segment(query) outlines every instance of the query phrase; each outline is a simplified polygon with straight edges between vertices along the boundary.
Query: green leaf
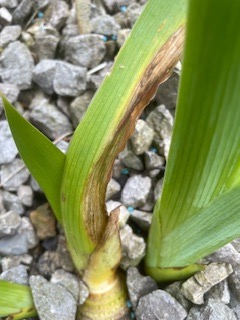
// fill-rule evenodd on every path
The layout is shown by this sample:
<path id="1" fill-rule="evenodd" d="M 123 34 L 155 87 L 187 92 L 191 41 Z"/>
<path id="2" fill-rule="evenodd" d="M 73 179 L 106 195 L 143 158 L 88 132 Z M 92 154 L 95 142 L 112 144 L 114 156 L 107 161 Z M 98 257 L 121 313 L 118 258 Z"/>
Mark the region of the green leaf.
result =
<path id="1" fill-rule="evenodd" d="M 6 281 L 0 280 L 0 317 L 4 317 L 9 316 L 14 320 L 27 318 L 32 317 L 37 315 L 37 313 L 34 305 L 30 287 L 23 285 L 12 283 Z"/>
<path id="2" fill-rule="evenodd" d="M 240 185 L 240 101 L 239 97 L 240 87 L 240 22 L 239 18 L 240 2 L 236 0 L 230 2 L 225 0 L 197 0 L 189 2 L 189 11 L 183 68 L 174 129 L 162 195 L 156 206 L 148 242 L 148 252 L 146 260 L 146 265 L 154 267 L 165 267 L 182 266 L 194 262 L 204 255 L 209 253 L 239 235 L 240 228 L 235 214 L 240 210 L 240 204 L 237 200 L 237 189 L 231 190 Z"/>
<path id="3" fill-rule="evenodd" d="M 86 267 L 89 256 L 101 239 L 108 222 L 108 218 L 105 208 L 105 195 L 107 184 L 109 180 L 113 163 L 117 155 L 124 147 L 127 140 L 133 131 L 137 119 L 145 107 L 153 97 L 159 84 L 170 76 L 171 71 L 181 56 L 186 12 L 186 0 L 164 0 L 160 1 L 149 0 L 140 18 L 133 28 L 130 36 L 120 51 L 113 68 L 98 91 L 89 107 L 87 112 L 74 134 L 67 153 L 62 188 L 62 217 L 68 242 L 75 264 L 80 271 Z"/>
<path id="4" fill-rule="evenodd" d="M 5 97 L 2 97 L 5 110 L 9 125 L 15 142 L 20 154 L 31 173 L 43 190 L 58 220 L 61 222 L 60 199 L 60 191 L 63 172 L 65 161 L 65 155 L 45 136 L 20 115 L 15 109 L 7 100 Z"/>

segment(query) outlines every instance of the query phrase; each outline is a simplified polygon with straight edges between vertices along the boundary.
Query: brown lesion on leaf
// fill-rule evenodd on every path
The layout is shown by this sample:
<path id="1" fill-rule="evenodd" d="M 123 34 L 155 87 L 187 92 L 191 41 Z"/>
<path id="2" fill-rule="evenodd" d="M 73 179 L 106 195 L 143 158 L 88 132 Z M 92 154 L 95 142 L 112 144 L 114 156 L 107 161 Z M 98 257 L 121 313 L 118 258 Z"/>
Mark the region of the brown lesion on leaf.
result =
<path id="1" fill-rule="evenodd" d="M 101 239 L 108 222 L 108 218 L 105 206 L 105 197 L 107 185 L 111 177 L 113 163 L 119 152 L 123 150 L 127 142 L 134 130 L 136 122 L 145 108 L 153 98 L 159 85 L 170 77 L 175 66 L 181 57 L 184 39 L 184 28 L 182 25 L 168 40 L 165 44 L 157 53 L 149 65 L 144 72 L 138 85 L 133 92 L 125 112 L 114 135 L 110 137 L 108 145 L 102 151 L 102 155 L 95 166 L 92 174 L 90 175 L 84 197 L 85 201 L 84 205 L 86 214 L 84 217 L 88 232 L 92 240 L 97 244 Z"/>

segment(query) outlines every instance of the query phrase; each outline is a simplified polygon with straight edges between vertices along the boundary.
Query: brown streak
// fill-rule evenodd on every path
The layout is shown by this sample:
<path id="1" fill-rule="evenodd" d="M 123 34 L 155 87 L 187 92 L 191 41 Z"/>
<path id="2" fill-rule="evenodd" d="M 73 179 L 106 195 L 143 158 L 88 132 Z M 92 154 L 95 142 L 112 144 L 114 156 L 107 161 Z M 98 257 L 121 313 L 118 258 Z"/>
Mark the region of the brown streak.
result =
<path id="1" fill-rule="evenodd" d="M 99 222 L 105 227 L 108 219 L 105 204 L 105 198 L 106 188 L 111 176 L 112 169 L 114 161 L 117 156 L 124 148 L 128 139 L 129 139 L 134 130 L 136 121 L 140 116 L 145 107 L 146 107 L 155 95 L 159 84 L 168 79 L 172 73 L 174 67 L 179 60 L 182 52 L 184 37 L 184 28 L 182 25 L 160 50 L 152 60 L 150 64 L 144 72 L 138 85 L 133 93 L 127 109 L 114 135 L 109 142 L 97 164 L 92 174 L 89 178 L 88 186 L 85 192 L 85 212 L 89 212 L 89 214 L 85 215 L 85 225 L 92 226 L 91 230 L 87 229 L 93 241 L 98 243 L 103 235 L 104 229 L 99 228 Z M 94 195 L 92 190 L 95 190 Z M 105 219 L 103 218 L 105 213 Z M 103 219 L 106 221 L 101 221 Z"/>

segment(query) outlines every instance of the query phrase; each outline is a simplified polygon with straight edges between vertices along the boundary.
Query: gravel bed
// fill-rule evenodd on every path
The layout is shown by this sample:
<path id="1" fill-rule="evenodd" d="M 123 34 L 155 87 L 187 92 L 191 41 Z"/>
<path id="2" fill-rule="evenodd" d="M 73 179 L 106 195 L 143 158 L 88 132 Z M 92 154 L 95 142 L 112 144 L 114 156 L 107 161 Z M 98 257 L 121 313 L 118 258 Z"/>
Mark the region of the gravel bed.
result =
<path id="1" fill-rule="evenodd" d="M 91 12 L 91 22 L 92 34 L 80 35 L 78 29 L 74 1 L 26 0 L 0 0 L 0 89 L 21 113 L 54 142 L 65 153 L 72 133 L 84 115 L 91 99 L 111 67 L 118 51 L 123 44 L 136 20 L 144 8 L 145 0 L 112 0 L 92 1 Z M 184 282 L 175 282 L 163 288 L 158 286 L 153 279 L 140 273 L 138 266 L 145 254 L 147 232 L 150 225 L 154 204 L 161 194 L 163 177 L 171 138 L 181 64 L 179 63 L 170 78 L 159 88 L 155 97 L 136 124 L 136 128 L 126 147 L 119 155 L 114 164 L 113 175 L 107 188 L 106 203 L 109 212 L 121 204 L 120 224 L 123 255 L 121 266 L 127 273 L 127 283 L 129 294 L 128 305 L 131 319 L 156 320 L 235 320 L 240 319 L 240 239 L 237 239 L 206 258 L 207 268 Z M 67 250 L 63 230 L 57 223 L 43 193 L 20 158 L 12 137 L 0 101 L 0 279 L 30 285 L 40 320 L 70 320 L 75 318 L 77 304 L 83 304 L 88 295 L 88 289 L 74 272 L 74 268 Z"/>

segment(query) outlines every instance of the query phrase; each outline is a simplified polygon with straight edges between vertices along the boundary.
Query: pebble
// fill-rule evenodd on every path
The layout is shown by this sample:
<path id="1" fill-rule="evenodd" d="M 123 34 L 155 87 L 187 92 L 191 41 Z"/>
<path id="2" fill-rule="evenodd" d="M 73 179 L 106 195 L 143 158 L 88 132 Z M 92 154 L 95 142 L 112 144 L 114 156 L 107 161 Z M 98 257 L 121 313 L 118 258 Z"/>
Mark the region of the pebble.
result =
<path id="1" fill-rule="evenodd" d="M 41 320 L 67 320 L 75 320 L 76 308 L 77 308 L 75 300 L 69 291 L 62 286 L 57 284 L 53 284 L 49 282 L 41 276 L 30 276 L 30 285 L 33 296 L 34 302 L 38 313 Z"/>
<path id="2" fill-rule="evenodd" d="M 206 294 L 206 299 L 212 298 L 213 299 L 218 300 L 224 303 L 225 304 L 229 304 L 230 302 L 230 294 L 229 287 L 227 279 L 225 279 L 211 288 Z M 231 276 L 230 274 L 229 278 Z"/>
<path id="3" fill-rule="evenodd" d="M 183 320 L 186 318 L 187 314 L 186 310 L 181 306 L 179 302 L 168 293 L 164 291 L 159 289 L 160 290 L 156 290 L 141 298 L 140 299 L 136 311 L 136 319 L 139 320 Z"/>
<path id="4" fill-rule="evenodd" d="M 69 15 L 69 9 L 68 5 L 65 1 L 61 1 L 57 0 L 52 8 L 54 9 L 51 12 L 51 16 L 49 22 L 53 27 L 59 30 L 61 29 L 64 24 L 66 20 Z"/>
<path id="5" fill-rule="evenodd" d="M 28 275 L 26 267 L 22 265 L 18 265 L 20 266 L 13 267 L 5 271 L 0 274 L 0 279 L 24 285 L 28 285 Z"/>
<path id="6" fill-rule="evenodd" d="M 57 60 L 43 59 L 36 65 L 33 71 L 33 81 L 46 93 L 50 95 L 54 93 L 53 83 L 55 75 L 58 62 Z"/>
<path id="7" fill-rule="evenodd" d="M 56 220 L 50 208 L 48 203 L 45 204 L 40 206 L 35 210 L 30 213 L 30 219 L 34 227 L 35 227 L 38 238 L 41 240 L 48 238 L 53 237 L 56 235 Z"/>
<path id="8" fill-rule="evenodd" d="M 145 255 L 146 245 L 143 238 L 138 236 L 134 234 L 130 226 L 129 225 L 125 225 L 121 230 L 120 228 L 120 236 L 122 247 L 122 259 L 120 265 L 124 270 L 132 266 L 133 267 L 137 266 L 144 256 Z"/>
<path id="9" fill-rule="evenodd" d="M 1 262 L 2 270 L 3 272 L 7 270 L 18 266 L 21 264 L 22 264 L 27 268 L 25 269 L 29 269 L 29 266 L 32 264 L 33 258 L 31 255 L 27 254 L 22 254 L 24 255 L 15 255 L 4 257 L 2 257 Z"/>
<path id="10" fill-rule="evenodd" d="M 22 233 L 23 234 L 16 234 L 12 236 L 6 236 L 1 239 L 0 240 L 0 255 L 8 256 L 9 255 L 21 255 L 27 253 L 28 251 L 27 235 Z"/>
<path id="11" fill-rule="evenodd" d="M 10 103 L 13 103 L 17 101 L 20 91 L 18 87 L 15 85 L 14 84 L 0 83 L 0 92 L 2 92 L 6 97 Z M 3 107 L 3 103 L 1 97 L 0 99 L 0 114 L 2 113 Z M 1 121 L 0 123 L 0 128 L 1 126 Z"/>
<path id="12" fill-rule="evenodd" d="M 80 121 L 83 117 L 89 105 L 94 93 L 90 90 L 88 90 L 73 100 L 70 105 L 69 108 L 70 117 L 73 124 L 73 127 L 76 128 Z"/>
<path id="13" fill-rule="evenodd" d="M 106 201 L 109 200 L 121 190 L 121 187 L 119 183 L 115 180 L 111 178 L 107 186 L 106 195 Z"/>
<path id="14" fill-rule="evenodd" d="M 177 300 L 184 308 L 184 309 L 189 311 L 190 307 L 191 309 L 192 304 L 182 293 L 180 289 L 181 289 L 182 281 L 176 281 L 168 285 L 165 289 L 166 293 L 167 292 Z"/>
<path id="15" fill-rule="evenodd" d="M 56 67 L 56 70 L 53 82 L 53 87 L 55 92 L 61 96 L 70 96 L 75 97 L 83 93 L 86 89 L 86 68 L 85 68 L 78 66 L 65 62 L 59 62 Z"/>
<path id="16" fill-rule="evenodd" d="M 66 270 L 61 269 L 57 269 L 53 274 L 50 281 L 52 282 L 50 283 L 62 285 L 64 287 L 69 291 L 77 302 L 78 302 L 79 296 L 79 280 L 77 276 L 65 271 Z"/>
<path id="17" fill-rule="evenodd" d="M 127 29 L 122 29 L 118 30 L 117 39 L 117 43 L 119 47 L 122 47 L 123 45 L 127 39 L 131 31 L 131 29 L 125 28 Z"/>
<path id="18" fill-rule="evenodd" d="M 11 42 L 15 41 L 20 37 L 22 30 L 21 26 L 17 25 L 10 25 L 12 26 L 7 26 L 3 28 L 0 34 L 0 48 L 4 48 Z"/>
<path id="19" fill-rule="evenodd" d="M 153 291 L 158 289 L 158 287 L 154 280 L 151 277 L 147 276 L 143 276 L 139 273 L 138 269 L 134 267 L 130 267 L 127 271 L 127 286 L 130 299 L 132 304 L 133 310 L 135 310 L 137 306 L 138 302 L 141 297 L 146 295 L 152 292 Z"/>
<path id="20" fill-rule="evenodd" d="M 157 154 L 154 152 L 150 151 L 146 151 L 144 154 L 144 160 L 146 168 L 146 169 L 150 170 L 155 169 L 162 169 L 165 164 L 165 159 L 161 156 Z"/>
<path id="21" fill-rule="evenodd" d="M 3 202 L 5 209 L 9 211 L 13 211 L 21 215 L 24 213 L 24 208 L 21 201 L 19 199 L 16 195 L 10 192 L 4 190 L 3 193 Z"/>
<path id="22" fill-rule="evenodd" d="M 179 75 L 175 72 L 173 72 L 173 73 L 168 80 L 167 80 L 160 85 L 157 91 L 155 98 L 159 106 L 163 104 L 169 109 L 174 109 L 176 106 L 177 97 L 179 80 Z"/>
<path id="23" fill-rule="evenodd" d="M 24 163 L 21 159 L 16 158 L 13 162 L 7 164 L 3 164 L 1 167 L 0 175 L 1 179 L 1 181 L 5 190 L 12 191 L 17 191 L 19 187 L 27 181 L 30 175 L 30 174 Z"/>
<path id="24" fill-rule="evenodd" d="M 14 41 L 7 46 L 3 51 L 0 57 L 0 70 L 2 81 L 6 83 L 15 84 L 22 90 L 28 89 L 31 87 L 32 79 L 32 74 L 34 66 L 34 62 L 31 53 L 27 47 L 22 43 L 18 41 Z"/>
<path id="25" fill-rule="evenodd" d="M 134 151 L 136 155 L 138 155 L 142 154 L 148 150 L 152 143 L 154 137 L 154 133 L 153 129 L 149 126 L 148 125 L 144 120 L 140 119 L 139 119 L 136 124 L 135 130 L 131 137 L 131 139 L 133 150 Z"/>
<path id="26" fill-rule="evenodd" d="M 230 290 L 231 288 L 231 291 L 238 303 L 240 303 L 240 266 L 234 268 L 234 272 L 231 274 L 230 275 L 228 279 Z"/>
<path id="27" fill-rule="evenodd" d="M 232 244 L 228 244 L 217 250 L 213 253 L 205 257 L 207 261 L 214 262 L 221 262 L 230 263 L 233 267 L 238 266 L 240 265 L 240 253 L 236 250 Z"/>
<path id="28" fill-rule="evenodd" d="M 39 241 L 39 240 L 37 236 L 33 226 L 31 223 L 29 218 L 27 217 L 23 217 L 21 220 L 21 225 L 19 229 L 19 233 L 25 234 L 27 237 L 27 241 L 28 249 L 30 249 L 34 248 L 38 245 Z"/>
<path id="29" fill-rule="evenodd" d="M 111 211 L 118 207 L 119 207 L 120 211 L 119 218 L 119 225 L 121 229 L 124 225 L 125 226 L 130 214 L 126 207 L 119 202 L 117 201 L 110 200 L 106 202 L 106 207 L 109 215 L 111 212 Z"/>
<path id="30" fill-rule="evenodd" d="M 79 305 L 81 305 L 85 302 L 89 295 L 89 290 L 85 283 L 81 280 L 79 282 L 79 302 L 78 300 Z"/>
<path id="31" fill-rule="evenodd" d="M 18 0 L 0 0 L 0 5 L 1 7 L 5 7 L 10 9 L 14 9 L 15 8 L 18 6 Z"/>
<path id="32" fill-rule="evenodd" d="M 66 154 L 69 144 L 67 141 L 62 140 L 60 141 L 56 144 L 56 147 L 61 150 L 64 154 Z"/>
<path id="33" fill-rule="evenodd" d="M 95 33 L 104 35 L 109 36 L 113 35 L 117 35 L 117 34 L 120 29 L 120 27 L 116 22 L 112 16 L 106 14 L 104 15 L 100 15 L 92 19 L 91 20 L 91 24 L 92 32 Z"/>
<path id="34" fill-rule="evenodd" d="M 68 118 L 61 112 L 58 109 L 54 104 L 49 102 L 48 99 L 44 98 L 41 96 L 36 96 L 33 100 L 30 106 L 31 111 L 30 112 L 30 119 L 33 124 L 48 137 L 53 140 L 66 133 L 72 131 L 72 127 L 70 122 Z"/>
<path id="35" fill-rule="evenodd" d="M 144 177 L 141 175 L 136 175 L 134 176 L 133 176 L 128 179 L 126 184 L 123 189 L 122 194 L 122 201 L 125 206 L 130 206 L 134 207 L 134 208 L 143 206 L 146 202 L 151 190 L 152 183 L 150 178 L 148 177 Z"/>
<path id="36" fill-rule="evenodd" d="M 70 62 L 77 65 L 87 68 L 91 68 L 95 67 L 100 64 L 104 57 L 106 53 L 106 48 L 101 36 L 97 35 L 93 35 L 81 35 L 73 37 L 66 41 L 65 46 L 65 59 Z"/>
<path id="37" fill-rule="evenodd" d="M 14 10 L 13 15 L 13 20 L 15 24 L 24 25 L 25 22 L 27 22 L 27 20 L 31 14 L 34 7 L 34 2 L 31 0 L 22 0 L 19 4 L 17 8 Z"/>
<path id="38" fill-rule="evenodd" d="M 1 7 L 3 8 L 0 8 L 0 23 L 4 26 L 11 24 L 12 20 L 12 15 L 5 7 Z"/>
<path id="39" fill-rule="evenodd" d="M 19 227 L 21 223 L 21 219 L 18 213 L 17 213 L 13 211 L 9 211 L 0 215 L 0 238 L 1 238 L 8 235 L 14 235 Z"/>
<path id="40" fill-rule="evenodd" d="M 56 54 L 58 44 L 60 40 L 60 36 L 58 31 L 54 28 L 51 26 L 46 26 L 44 27 L 39 29 L 35 36 L 35 42 L 33 48 L 33 49 L 39 60 L 48 59 L 54 59 Z"/>
<path id="41" fill-rule="evenodd" d="M 121 160 L 123 164 L 129 168 L 140 171 L 144 170 L 144 167 L 143 162 L 140 157 L 137 156 L 133 151 L 128 148 L 130 147 L 126 147 L 119 155 L 119 159 Z"/>
<path id="42" fill-rule="evenodd" d="M 154 140 L 155 144 L 157 145 L 158 149 L 160 155 L 164 155 L 166 159 L 167 159 L 169 151 L 172 133 L 173 127 L 173 118 L 171 114 L 166 108 L 164 105 L 160 105 L 152 111 L 149 115 L 146 120 L 148 125 L 155 131 Z"/>
<path id="43" fill-rule="evenodd" d="M 147 212 L 134 209 L 132 213 L 131 211 L 130 219 L 136 223 L 142 230 L 148 231 L 150 227 L 152 219 L 152 213 Z"/>
<path id="44" fill-rule="evenodd" d="M 0 120 L 0 165 L 10 163 L 13 161 L 18 153 L 14 140 L 13 140 L 11 132 L 7 121 L 6 120 L 2 120 L 1 122 Z M 1 184 L 3 181 L 4 180 L 1 180 Z M 0 89 L 1 91 L 1 87 L 0 85 Z"/>
<path id="45" fill-rule="evenodd" d="M 194 307 L 190 310 L 187 320 L 237 320 L 237 318 L 233 310 L 232 310 L 222 302 L 218 300 L 214 299 L 209 299 L 207 302 L 204 306 L 200 308 Z"/>
<path id="46" fill-rule="evenodd" d="M 157 183 L 154 189 L 154 197 L 155 203 L 161 196 L 163 185 L 163 178 L 161 178 Z"/>
<path id="47" fill-rule="evenodd" d="M 233 271 L 233 270 L 230 264 L 222 263 L 210 263 L 203 271 L 199 272 L 192 277 L 187 280 L 182 284 L 181 291 L 184 296 L 188 299 L 194 303 L 199 305 L 204 303 L 204 294 L 208 291 L 215 285 L 227 278 Z"/>
<path id="48" fill-rule="evenodd" d="M 22 204 L 28 207 L 31 207 L 33 203 L 33 191 L 31 187 L 27 185 L 22 185 L 18 188 L 17 193 L 18 197 Z"/>

